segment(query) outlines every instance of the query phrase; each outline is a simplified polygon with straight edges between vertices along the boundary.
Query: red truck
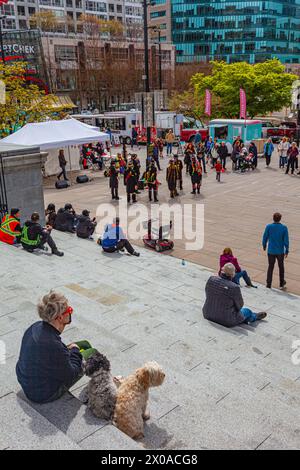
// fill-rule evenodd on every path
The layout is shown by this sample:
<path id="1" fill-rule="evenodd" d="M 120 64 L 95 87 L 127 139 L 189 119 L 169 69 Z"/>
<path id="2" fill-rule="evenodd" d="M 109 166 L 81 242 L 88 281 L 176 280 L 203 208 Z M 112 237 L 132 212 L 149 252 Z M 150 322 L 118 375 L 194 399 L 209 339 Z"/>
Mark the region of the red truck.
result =
<path id="1" fill-rule="evenodd" d="M 281 122 L 279 126 L 273 127 L 267 127 L 266 132 L 266 136 L 267 138 L 271 137 L 273 142 L 278 143 L 283 137 L 287 137 L 289 139 L 293 140 L 296 138 L 297 130 L 297 126 L 295 122 L 284 121 L 282 122 Z M 269 124 L 267 123 L 263 123 L 263 128 L 265 124 Z"/>

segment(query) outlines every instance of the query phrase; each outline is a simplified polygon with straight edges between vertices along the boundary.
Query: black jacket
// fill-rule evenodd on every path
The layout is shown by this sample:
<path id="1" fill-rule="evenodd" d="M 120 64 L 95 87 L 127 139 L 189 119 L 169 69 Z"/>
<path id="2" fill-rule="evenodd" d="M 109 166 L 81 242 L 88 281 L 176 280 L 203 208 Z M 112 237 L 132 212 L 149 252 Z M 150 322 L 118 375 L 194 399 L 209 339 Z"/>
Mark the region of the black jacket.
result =
<path id="1" fill-rule="evenodd" d="M 20 354 L 16 369 L 17 378 L 27 398 L 38 403 L 42 403 L 47 401 L 63 386 L 70 387 L 82 373 L 82 355 L 76 347 L 70 350 L 62 343 L 59 331 L 49 324 L 45 322 L 40 321 L 33 324 L 25 333 L 22 342 Z"/>
<path id="2" fill-rule="evenodd" d="M 56 217 L 54 229 L 64 232 L 69 232 L 74 233 L 74 228 L 76 215 L 68 210 L 63 209 L 59 209 L 59 210 Z"/>
<path id="3" fill-rule="evenodd" d="M 218 154 L 220 158 L 224 158 L 228 156 L 228 150 L 226 145 L 224 146 L 220 145 L 218 148 Z"/>
<path id="4" fill-rule="evenodd" d="M 91 220 L 88 216 L 81 215 L 78 219 L 78 223 L 76 231 L 78 237 L 83 238 L 87 238 L 93 233 L 97 223 L 92 221 Z"/>

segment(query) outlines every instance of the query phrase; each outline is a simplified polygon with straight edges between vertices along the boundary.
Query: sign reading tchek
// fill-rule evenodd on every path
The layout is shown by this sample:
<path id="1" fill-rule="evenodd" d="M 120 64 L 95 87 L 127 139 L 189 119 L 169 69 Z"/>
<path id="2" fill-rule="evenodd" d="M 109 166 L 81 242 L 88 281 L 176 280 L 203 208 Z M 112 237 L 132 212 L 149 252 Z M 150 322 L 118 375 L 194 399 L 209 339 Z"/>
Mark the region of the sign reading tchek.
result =
<path id="1" fill-rule="evenodd" d="M 5 52 L 11 54 L 13 53 L 18 54 L 22 54 L 35 55 L 36 51 L 36 49 L 34 45 L 25 45 L 14 43 L 16 44 L 5 44 L 4 43 L 3 48 Z M 0 49 L 1 51 L 1 47 Z"/>

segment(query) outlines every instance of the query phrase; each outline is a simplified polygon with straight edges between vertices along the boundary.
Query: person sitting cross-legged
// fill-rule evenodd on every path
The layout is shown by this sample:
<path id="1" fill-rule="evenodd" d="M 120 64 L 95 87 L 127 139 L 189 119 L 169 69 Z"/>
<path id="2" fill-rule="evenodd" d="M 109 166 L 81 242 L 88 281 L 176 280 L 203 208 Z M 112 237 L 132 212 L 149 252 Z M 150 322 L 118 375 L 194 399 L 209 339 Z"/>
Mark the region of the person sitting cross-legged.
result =
<path id="1" fill-rule="evenodd" d="M 4 215 L 1 222 L 0 227 L 0 242 L 6 243 L 10 245 L 14 245 L 19 244 L 21 235 L 20 214 L 20 210 L 16 208 L 12 208 L 9 214 Z"/>
<path id="2" fill-rule="evenodd" d="M 113 224 L 107 224 L 104 231 L 103 237 L 98 239 L 98 244 L 102 246 L 103 251 L 107 253 L 111 253 L 119 251 L 124 251 L 124 249 L 130 254 L 134 256 L 140 256 L 140 253 L 136 252 L 130 243 L 126 238 L 124 233 L 120 225 L 120 220 L 117 216 Z"/>
<path id="3" fill-rule="evenodd" d="M 65 254 L 59 251 L 54 241 L 51 236 L 51 232 L 52 228 L 51 226 L 42 227 L 39 222 L 40 221 L 40 217 L 38 213 L 34 212 L 31 217 L 31 220 L 26 222 L 23 227 L 21 237 L 21 243 L 24 249 L 29 252 L 33 253 L 34 249 L 44 249 L 45 244 L 47 243 L 51 249 L 53 254 L 57 256 L 61 257 Z"/>
<path id="4" fill-rule="evenodd" d="M 256 288 L 258 287 L 254 285 L 253 284 L 246 270 L 241 269 L 241 268 L 236 257 L 234 257 L 231 248 L 225 248 L 220 256 L 220 266 L 219 275 L 221 275 L 221 271 L 224 265 L 228 263 L 232 263 L 234 265 L 236 272 L 235 276 L 234 276 L 233 280 L 236 284 L 240 285 L 240 279 L 243 278 L 245 282 L 247 287 L 251 287 Z"/>
<path id="5" fill-rule="evenodd" d="M 264 312 L 254 313 L 248 308 L 243 307 L 244 303 L 241 292 L 240 286 L 233 282 L 233 279 L 235 275 L 235 268 L 232 263 L 228 263 L 223 266 L 220 276 L 211 276 L 208 280 L 205 288 L 206 298 L 203 308 L 203 314 L 204 318 L 211 321 L 227 327 L 232 327 L 237 326 L 243 323 L 251 323 L 263 319 L 268 315 Z"/>
<path id="6" fill-rule="evenodd" d="M 37 309 L 42 321 L 38 321 L 28 328 L 23 337 L 18 361 L 16 367 L 17 378 L 27 398 L 35 403 L 48 403 L 57 400 L 75 384 L 80 380 L 83 375 L 82 363 L 97 351 L 86 341 L 74 343 L 67 346 L 61 341 L 61 336 L 66 326 L 71 323 L 73 310 L 69 305 L 67 299 L 60 293 L 51 291 L 40 300 Z"/>
<path id="7" fill-rule="evenodd" d="M 95 230 L 97 223 L 95 218 L 91 219 L 90 218 L 90 212 L 86 209 L 82 211 L 82 215 L 78 217 L 78 224 L 76 229 L 76 233 L 79 238 L 88 239 L 94 240 L 92 236 Z"/>

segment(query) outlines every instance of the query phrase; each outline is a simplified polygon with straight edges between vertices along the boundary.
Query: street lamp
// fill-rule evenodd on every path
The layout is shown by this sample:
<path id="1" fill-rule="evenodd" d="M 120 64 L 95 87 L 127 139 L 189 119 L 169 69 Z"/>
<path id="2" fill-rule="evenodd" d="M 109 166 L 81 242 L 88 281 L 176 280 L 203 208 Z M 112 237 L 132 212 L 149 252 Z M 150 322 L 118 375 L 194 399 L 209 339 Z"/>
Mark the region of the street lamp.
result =
<path id="1" fill-rule="evenodd" d="M 156 26 L 149 26 L 149 29 L 152 29 L 153 32 L 158 33 L 158 37 L 159 55 L 159 89 L 162 90 L 162 63 L 161 44 L 161 31 L 160 27 Z"/>
<path id="2" fill-rule="evenodd" d="M 144 56 L 145 60 L 144 63 L 145 85 L 145 93 L 150 93 L 149 67 L 149 61 L 148 38 L 148 11 L 147 9 L 148 5 L 151 5 L 151 1 L 149 4 L 148 0 L 143 0 L 143 4 L 144 24 Z M 151 129 L 148 124 L 148 121 L 147 123 L 147 158 L 148 156 L 148 150 L 151 143 Z"/>
<path id="3" fill-rule="evenodd" d="M 5 65 L 5 55 L 3 43 L 3 37 L 2 24 L 2 20 L 6 18 L 6 16 L 5 15 L 1 15 L 0 18 L 0 37 L 1 53 L 3 65 Z"/>

